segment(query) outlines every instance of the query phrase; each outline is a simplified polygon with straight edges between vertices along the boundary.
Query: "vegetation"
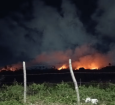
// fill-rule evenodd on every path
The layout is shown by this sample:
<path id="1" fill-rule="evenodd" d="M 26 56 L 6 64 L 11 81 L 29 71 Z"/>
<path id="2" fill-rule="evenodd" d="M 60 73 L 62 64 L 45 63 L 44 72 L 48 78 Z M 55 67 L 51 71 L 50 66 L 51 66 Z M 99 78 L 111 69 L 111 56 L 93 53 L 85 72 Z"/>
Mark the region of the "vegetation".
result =
<path id="1" fill-rule="evenodd" d="M 76 101 L 77 99 L 76 94 L 73 83 L 65 83 L 63 82 L 59 84 L 44 83 L 42 84 L 36 84 L 34 83 L 29 85 L 27 89 L 27 105 L 76 105 L 77 102 Z M 86 85 L 79 86 L 80 95 L 81 103 L 84 103 L 81 105 L 91 105 L 89 104 L 85 104 L 83 99 L 87 98 L 85 97 L 97 98 L 99 100 L 99 104 L 97 105 L 115 105 L 115 84 L 113 84 L 109 83 L 109 85 L 102 87 L 101 85 L 97 85 L 95 86 L 92 84 L 86 86 Z M 0 105 L 24 105 L 23 102 L 23 85 L 16 83 L 14 83 L 14 84 L 10 86 L 4 85 L 1 87 L 0 92 Z"/>

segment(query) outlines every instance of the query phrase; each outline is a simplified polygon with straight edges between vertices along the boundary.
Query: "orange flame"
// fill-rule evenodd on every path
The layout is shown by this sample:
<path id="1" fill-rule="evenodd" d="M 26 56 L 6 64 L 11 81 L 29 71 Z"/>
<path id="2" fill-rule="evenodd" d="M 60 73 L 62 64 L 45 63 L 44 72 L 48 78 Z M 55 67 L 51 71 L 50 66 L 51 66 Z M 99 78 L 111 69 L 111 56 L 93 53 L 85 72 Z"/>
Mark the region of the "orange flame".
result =
<path id="1" fill-rule="evenodd" d="M 84 66 L 80 66 L 80 65 L 76 67 L 75 66 L 75 70 L 79 70 L 81 68 L 94 70 L 95 69 L 99 69 L 98 65 L 97 65 L 93 63 L 90 65 L 90 64 L 85 66 L 84 64 Z M 67 64 L 66 64 L 62 65 L 62 66 L 58 68 L 58 70 L 67 69 L 68 68 Z"/>
<path id="2" fill-rule="evenodd" d="M 110 60 L 109 59 L 107 56 L 97 53 L 96 53 L 92 55 L 88 55 L 80 58 L 79 61 L 77 61 L 73 62 L 73 67 L 77 69 L 81 68 L 82 67 L 85 69 L 98 69 L 103 67 L 108 66 Z"/>
<path id="3" fill-rule="evenodd" d="M 95 69 L 99 69 L 99 67 L 93 63 L 91 65 L 87 67 L 88 66 L 79 66 L 74 69 L 77 70 L 81 68 L 94 70 Z"/>
<path id="4" fill-rule="evenodd" d="M 58 70 L 66 69 L 70 66 L 68 65 L 69 63 L 69 58 L 72 58 L 72 65 L 73 69 L 78 70 L 79 68 L 90 69 L 99 69 L 103 67 L 108 66 L 108 65 L 111 61 L 108 55 L 107 54 L 103 54 L 99 53 L 93 49 L 89 49 L 91 48 L 87 46 L 83 46 L 81 47 L 77 47 L 73 54 L 72 50 L 62 51 L 56 51 L 48 53 L 46 52 L 39 55 L 33 60 L 29 62 L 27 62 L 29 66 L 35 65 L 36 64 L 43 63 L 43 64 L 45 63 L 51 65 L 55 65 Z M 11 71 L 15 71 L 17 69 L 15 68 L 20 68 L 22 65 L 22 63 L 20 63 L 16 64 L 11 66 L 13 67 L 9 68 Z M 60 64 L 61 62 L 62 66 L 57 65 Z M 5 68 L 0 69 L 2 70 Z"/>
<path id="5" fill-rule="evenodd" d="M 63 65 L 62 66 L 58 68 L 58 70 L 67 69 L 67 66 L 65 64 Z"/>
<path id="6" fill-rule="evenodd" d="M 0 68 L 0 72 L 4 70 L 5 71 L 15 71 L 22 68 L 22 64 L 21 63 L 17 63 L 17 64 L 8 65 L 4 67 L 2 67 Z"/>

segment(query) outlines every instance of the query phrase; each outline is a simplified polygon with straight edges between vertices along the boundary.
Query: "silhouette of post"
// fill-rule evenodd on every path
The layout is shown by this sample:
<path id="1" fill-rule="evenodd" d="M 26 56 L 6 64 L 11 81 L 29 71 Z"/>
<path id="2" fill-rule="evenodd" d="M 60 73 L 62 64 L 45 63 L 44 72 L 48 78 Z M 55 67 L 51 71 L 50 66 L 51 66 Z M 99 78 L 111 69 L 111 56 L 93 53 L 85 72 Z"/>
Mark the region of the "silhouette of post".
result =
<path id="1" fill-rule="evenodd" d="M 69 66 L 72 79 L 74 83 L 77 96 L 77 105 L 80 105 L 80 99 L 78 86 L 77 82 L 74 75 L 71 63 L 71 59 L 69 59 Z"/>
<path id="2" fill-rule="evenodd" d="M 26 90 L 27 92 L 26 88 L 27 84 L 25 83 L 27 82 L 26 79 L 26 68 L 25 61 L 23 61 L 23 68 L 24 80 L 24 103 L 26 103 Z"/>

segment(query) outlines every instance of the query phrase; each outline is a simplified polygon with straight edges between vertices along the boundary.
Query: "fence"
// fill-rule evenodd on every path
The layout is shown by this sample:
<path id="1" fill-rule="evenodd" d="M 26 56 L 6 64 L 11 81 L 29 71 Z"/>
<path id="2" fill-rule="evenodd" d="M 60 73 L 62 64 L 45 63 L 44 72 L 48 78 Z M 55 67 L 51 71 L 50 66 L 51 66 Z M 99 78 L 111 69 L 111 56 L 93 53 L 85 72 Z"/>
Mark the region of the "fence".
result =
<path id="1" fill-rule="evenodd" d="M 23 83 L 24 83 L 24 103 L 26 103 L 26 86 L 27 84 L 30 84 L 34 82 L 28 82 L 28 81 L 26 81 L 27 79 L 26 79 L 26 76 L 55 75 L 56 74 L 56 75 L 59 75 L 62 74 L 63 75 L 63 74 L 70 74 L 70 72 L 64 72 L 64 73 L 61 72 L 61 73 L 41 73 L 41 74 L 26 74 L 26 66 L 25 66 L 25 62 L 23 62 L 23 72 L 24 74 L 18 74 L 18 75 L 5 75 L 5 77 L 16 76 L 17 77 L 17 76 L 24 76 L 24 82 Z M 79 80 L 77 80 L 77 82 L 79 85 L 86 84 L 87 86 L 89 84 L 91 85 L 92 84 L 93 85 L 101 84 L 101 85 L 108 85 L 108 83 L 102 83 L 101 81 L 100 82 L 95 82 L 93 81 L 93 82 L 82 82 L 82 79 L 81 78 Z M 10 82 L 2 82 L 2 83 L 10 83 Z M 78 72 L 81 73 L 81 74 L 85 72 Z M 57 84 L 57 83 L 53 83 L 53 84 Z M 75 87 L 78 86 L 74 83 L 76 85 Z M 69 84 L 70 82 L 68 82 Z M 78 74 L 77 72 L 76 73 Z M 74 81 L 75 82 L 75 80 Z M 110 81 L 109 82 L 110 83 Z M 77 91 L 77 92 L 79 92 Z M 105 73 L 106 74 L 106 73 Z M 113 73 L 112 74 L 113 74 Z M 11 82 L 12 83 L 12 82 Z M 67 82 L 66 82 L 67 83 Z M 104 86 L 105 87 L 105 86 Z"/>
<path id="2" fill-rule="evenodd" d="M 79 78 L 78 80 L 77 78 L 78 84 L 90 84 L 88 83 L 101 84 L 99 83 L 107 84 L 108 82 L 111 83 L 109 82 L 115 83 L 115 81 L 110 80 L 112 79 L 108 79 L 108 80 L 103 82 L 103 80 L 98 80 L 97 82 L 95 81 L 85 81 L 81 78 Z M 70 75 L 70 72 L 65 72 L 63 73 L 47 73 L 33 74 L 26 74 L 27 77 L 31 76 L 36 77 L 34 76 L 38 76 L 39 79 L 39 77 L 40 76 L 46 76 L 50 75 L 51 77 L 51 75 L 55 77 L 55 75 L 62 75 L 62 76 L 66 74 Z M 8 77 L 9 78 L 14 77 L 12 76 L 17 77 L 23 77 L 23 74 L 17 74 L 15 75 L 16 74 L 12 75 L 5 74 L 7 75 L 1 75 L 0 77 L 0 81 L 3 83 L 13 83 L 11 82 L 3 81 L 4 79 Z M 77 75 L 82 74 L 84 74 L 80 72 L 78 73 L 75 72 L 74 74 L 79 74 Z M 28 85 L 30 83 L 34 83 L 32 82 L 28 82 L 27 80 Z M 20 83 L 24 82 L 22 81 L 20 82 L 18 83 Z M 38 84 L 39 82 L 39 81 L 38 79 Z M 55 84 L 54 81 L 53 83 Z M 86 74 L 88 74 L 87 72 Z M 67 81 L 66 83 L 68 83 Z M 90 74 L 90 73 L 89 72 L 89 74 Z M 112 72 L 112 74 L 113 74 L 113 73 Z M 63 81 L 64 81 L 64 80 L 63 79 Z"/>

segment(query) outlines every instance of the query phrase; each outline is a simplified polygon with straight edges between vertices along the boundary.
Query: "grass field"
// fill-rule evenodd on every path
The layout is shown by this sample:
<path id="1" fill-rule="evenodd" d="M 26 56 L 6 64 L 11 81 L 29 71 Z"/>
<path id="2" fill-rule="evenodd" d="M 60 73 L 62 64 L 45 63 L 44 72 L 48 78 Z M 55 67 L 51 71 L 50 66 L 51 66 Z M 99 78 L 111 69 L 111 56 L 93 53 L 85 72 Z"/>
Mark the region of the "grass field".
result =
<path id="1" fill-rule="evenodd" d="M 50 83 L 36 84 L 34 83 L 29 85 L 27 88 L 27 105 L 77 105 L 77 99 L 76 94 L 73 83 L 65 83 L 63 82 L 59 84 L 48 84 Z M 99 104 L 97 105 L 115 105 L 115 84 L 113 84 L 109 83 L 109 84 L 105 86 L 99 85 L 95 86 L 91 85 L 92 84 L 86 86 L 86 85 L 79 86 L 80 96 L 80 98 L 82 105 L 92 105 L 90 104 L 85 104 L 83 99 L 84 99 L 87 97 L 96 98 L 99 100 Z M 3 85 L 0 90 L 0 105 L 24 105 L 23 102 L 23 85 L 16 83 L 15 83 L 11 86 Z"/>

